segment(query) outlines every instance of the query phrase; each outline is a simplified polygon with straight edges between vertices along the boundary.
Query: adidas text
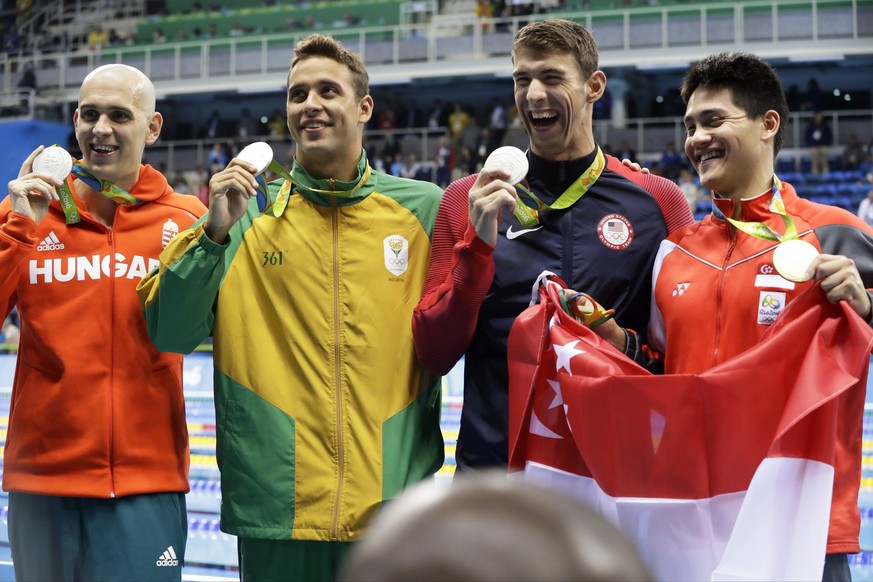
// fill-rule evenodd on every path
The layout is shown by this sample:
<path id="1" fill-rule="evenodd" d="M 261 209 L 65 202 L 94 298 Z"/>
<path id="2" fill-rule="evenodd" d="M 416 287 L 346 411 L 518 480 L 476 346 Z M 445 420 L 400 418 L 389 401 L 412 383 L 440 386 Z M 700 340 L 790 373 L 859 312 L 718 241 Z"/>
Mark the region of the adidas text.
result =
<path id="1" fill-rule="evenodd" d="M 58 250 L 63 250 L 65 247 L 63 243 L 61 243 L 55 233 L 52 231 L 40 243 L 37 247 L 37 251 L 40 252 Z"/>
<path id="2" fill-rule="evenodd" d="M 156 566 L 169 566 L 171 567 L 179 565 L 179 561 L 174 549 L 172 546 L 169 546 L 156 561 Z"/>

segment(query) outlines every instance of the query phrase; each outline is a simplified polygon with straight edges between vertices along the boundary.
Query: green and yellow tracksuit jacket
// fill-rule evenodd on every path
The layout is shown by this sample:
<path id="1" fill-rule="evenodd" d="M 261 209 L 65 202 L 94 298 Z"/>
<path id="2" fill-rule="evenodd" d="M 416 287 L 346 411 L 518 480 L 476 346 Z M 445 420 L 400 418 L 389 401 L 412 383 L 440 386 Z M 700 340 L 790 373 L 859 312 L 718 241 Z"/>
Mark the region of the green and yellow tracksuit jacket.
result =
<path id="1" fill-rule="evenodd" d="M 435 473 L 443 463 L 439 380 L 417 363 L 411 335 L 411 314 L 421 295 L 430 260 L 432 228 L 442 191 L 434 185 L 367 171 L 365 154 L 361 157 L 358 182 L 348 183 L 312 179 L 296 161 L 291 172 L 295 182 L 284 213 L 259 212 L 254 199 L 223 245 L 214 243 L 205 235 L 202 221 L 177 236 L 161 256 L 161 264 L 138 287 L 150 336 L 160 350 L 189 353 L 212 332 L 214 346 L 217 453 L 222 489 L 221 527 L 224 532 L 251 538 L 338 541 L 356 540 L 380 504 L 411 484 Z M 291 184 L 279 179 L 267 185 L 271 201 Z M 332 196 L 324 191 L 346 191 Z"/>

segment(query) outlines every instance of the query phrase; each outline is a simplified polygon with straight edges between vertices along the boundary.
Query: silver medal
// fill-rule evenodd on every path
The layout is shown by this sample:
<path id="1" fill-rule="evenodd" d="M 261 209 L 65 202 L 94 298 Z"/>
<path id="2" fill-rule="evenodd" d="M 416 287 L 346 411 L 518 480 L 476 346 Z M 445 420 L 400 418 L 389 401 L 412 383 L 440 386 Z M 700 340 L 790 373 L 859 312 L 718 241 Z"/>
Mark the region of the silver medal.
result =
<path id="1" fill-rule="evenodd" d="M 65 180 L 72 170 L 72 157 L 66 150 L 58 146 L 52 146 L 44 149 L 33 161 L 32 166 L 33 172 L 47 174 L 53 176 L 60 180 Z"/>
<path id="2" fill-rule="evenodd" d="M 483 165 L 483 169 L 501 169 L 510 174 L 509 182 L 514 185 L 522 181 L 527 174 L 529 167 L 527 158 L 523 151 L 513 146 L 504 146 L 494 150 L 488 157 Z"/>

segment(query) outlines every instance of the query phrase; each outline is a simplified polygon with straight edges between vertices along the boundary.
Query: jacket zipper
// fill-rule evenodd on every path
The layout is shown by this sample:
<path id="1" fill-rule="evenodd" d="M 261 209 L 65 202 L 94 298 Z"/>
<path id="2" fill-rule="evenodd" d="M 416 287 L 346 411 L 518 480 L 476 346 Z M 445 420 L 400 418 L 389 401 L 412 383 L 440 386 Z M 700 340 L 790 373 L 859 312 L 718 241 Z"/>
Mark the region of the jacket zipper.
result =
<path id="1" fill-rule="evenodd" d="M 334 345 L 335 385 L 337 440 L 337 482 L 331 534 L 331 539 L 336 540 L 338 535 L 341 500 L 344 477 L 344 461 L 342 399 L 342 366 L 340 342 L 340 310 L 339 287 L 339 261 L 338 210 L 335 197 L 331 197 L 333 252 Z"/>
<path id="2" fill-rule="evenodd" d="M 737 236 L 737 230 L 729 226 L 725 227 L 729 229 L 730 243 L 722 265 L 722 269 L 719 278 L 719 283 L 717 287 L 716 320 L 716 332 L 713 356 L 712 367 L 715 367 L 719 362 L 720 344 L 720 340 L 722 328 L 721 324 L 723 315 L 722 305 L 727 268 L 729 262 L 735 247 Z"/>
<path id="3" fill-rule="evenodd" d="M 110 370 L 109 419 L 109 443 L 110 498 L 115 498 L 114 465 L 114 369 L 115 342 L 110 342 Z M 115 288 L 116 284 L 115 277 L 115 261 L 116 259 L 114 231 L 115 222 L 117 215 L 117 210 L 113 220 L 113 227 L 107 228 L 109 241 L 110 261 L 110 330 L 115 330 Z"/>

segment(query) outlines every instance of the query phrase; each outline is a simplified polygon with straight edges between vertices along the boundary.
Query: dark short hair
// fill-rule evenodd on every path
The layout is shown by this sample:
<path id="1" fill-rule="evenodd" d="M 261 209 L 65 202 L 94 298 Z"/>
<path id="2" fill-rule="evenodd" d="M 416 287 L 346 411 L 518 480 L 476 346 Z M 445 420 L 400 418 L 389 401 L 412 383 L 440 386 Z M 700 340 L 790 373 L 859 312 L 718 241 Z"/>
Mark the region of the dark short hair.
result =
<path id="1" fill-rule="evenodd" d="M 513 61 L 518 50 L 525 49 L 544 54 L 570 54 L 575 57 L 579 65 L 583 78 L 587 78 L 598 69 L 599 54 L 596 42 L 590 32 L 580 24 L 564 19 L 549 19 L 528 24 L 520 29 L 515 36 L 512 45 L 512 53 Z"/>
<path id="2" fill-rule="evenodd" d="M 366 69 L 360 57 L 355 53 L 349 50 L 338 41 L 328 36 L 316 33 L 303 38 L 296 44 L 289 72 L 302 60 L 315 57 L 323 57 L 331 59 L 344 65 L 351 71 L 356 98 L 360 99 L 369 94 L 369 77 Z"/>
<path id="3" fill-rule="evenodd" d="M 775 110 L 780 118 L 780 125 L 774 140 L 774 154 L 778 154 L 784 143 L 785 130 L 789 111 L 780 80 L 775 70 L 761 58 L 751 53 L 737 52 L 729 53 L 725 52 L 709 56 L 693 64 L 686 74 L 681 90 L 681 98 L 686 105 L 694 91 L 699 87 L 729 90 L 734 103 L 739 107 L 751 118 L 760 118 L 769 110 Z"/>

